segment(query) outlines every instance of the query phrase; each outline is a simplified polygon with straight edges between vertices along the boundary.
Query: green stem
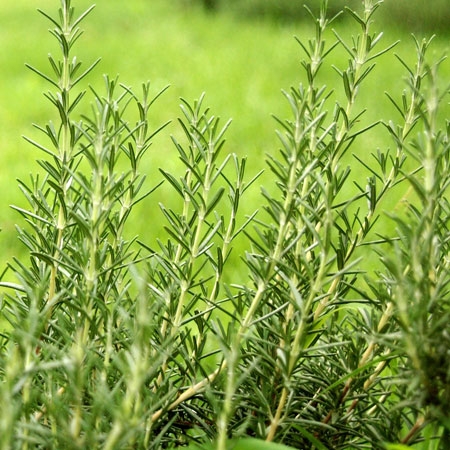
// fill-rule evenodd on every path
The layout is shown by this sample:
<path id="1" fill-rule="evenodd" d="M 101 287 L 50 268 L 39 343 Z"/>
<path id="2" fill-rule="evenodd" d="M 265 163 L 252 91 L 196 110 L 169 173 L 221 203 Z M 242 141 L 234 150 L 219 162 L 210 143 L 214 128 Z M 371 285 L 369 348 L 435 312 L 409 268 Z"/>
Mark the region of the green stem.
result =
<path id="1" fill-rule="evenodd" d="M 72 152 L 71 143 L 71 123 L 69 110 L 70 106 L 70 97 L 71 83 L 69 54 L 63 51 L 62 69 L 60 83 L 60 98 L 59 102 L 60 114 L 62 122 L 60 151 L 59 152 L 59 157 L 61 164 L 61 187 L 63 194 L 63 198 L 57 197 L 56 200 L 59 204 L 58 209 L 57 222 L 56 226 L 58 231 L 53 256 L 53 263 L 50 276 L 48 297 L 48 301 L 51 305 L 54 302 L 57 289 L 57 280 L 59 267 L 58 263 L 64 244 L 63 240 L 66 223 L 65 210 L 62 203 L 65 202 L 68 195 L 67 178 L 71 176 L 67 171 L 67 165 L 70 160 Z M 62 0 L 62 33 L 59 38 L 64 41 L 67 49 L 70 49 L 70 42 L 66 39 L 70 37 L 71 30 L 70 17 L 70 1 L 66 1 Z M 48 317 L 49 321 L 53 310 L 49 308 Z"/>

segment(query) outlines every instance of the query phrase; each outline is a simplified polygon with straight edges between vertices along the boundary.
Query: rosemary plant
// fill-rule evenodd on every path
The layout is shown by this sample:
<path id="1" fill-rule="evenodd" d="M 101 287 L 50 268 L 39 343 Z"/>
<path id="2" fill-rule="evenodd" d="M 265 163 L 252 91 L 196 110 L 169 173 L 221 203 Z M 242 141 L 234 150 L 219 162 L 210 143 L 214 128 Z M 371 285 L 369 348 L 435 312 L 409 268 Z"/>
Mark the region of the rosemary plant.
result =
<path id="1" fill-rule="evenodd" d="M 381 46 L 382 33 L 374 32 L 374 15 L 382 1 L 364 0 L 362 11 L 345 9 L 359 31 L 350 39 L 335 32 L 330 39 L 326 0 L 317 15 L 309 10 L 316 27 L 315 37 L 307 42 L 297 40 L 303 52 L 304 82 L 284 93 L 292 111 L 289 118 L 276 118 L 281 149 L 266 160 L 274 185 L 261 188 L 262 209 L 244 218 L 239 208 L 258 176 L 246 177 L 247 159 L 225 151 L 224 137 L 231 122 L 223 123 L 206 108 L 204 95 L 194 102 L 182 100 L 179 126 L 185 137 L 172 140 L 184 170 L 179 175 L 160 168 L 161 178 L 174 192 L 170 208 L 161 198 L 159 219 L 149 218 L 154 243 L 128 238 L 127 224 L 134 206 L 161 184 L 157 179 L 149 189 L 139 164 L 162 126 L 151 127 L 150 111 L 162 91 L 153 94 L 150 83 L 143 84 L 141 94 L 106 75 L 104 92 L 82 86 L 99 61 L 82 70 L 73 48 L 82 33 L 80 26 L 93 7 L 76 17 L 71 0 L 62 0 L 58 17 L 40 11 L 52 24 L 51 33 L 59 43 L 60 57 L 49 56 L 50 73 L 30 66 L 51 87 L 45 96 L 55 108 L 55 119 L 37 127 L 44 140 L 26 139 L 44 155 L 38 162 L 43 174 L 18 183 L 29 205 L 25 208 L 16 207 L 24 224 L 16 232 L 29 253 L 29 261 L 12 260 L 2 278 L 1 324 L 8 321 L 0 340 L 0 449 L 54 448 L 155 449 L 188 446 L 193 449 L 351 449 L 448 448 L 450 444 L 450 371 L 449 216 L 450 157 L 449 128 L 441 109 L 450 88 L 440 89 L 439 62 L 429 64 L 426 53 L 432 41 L 416 41 L 417 61 L 414 69 L 398 56 L 408 79 L 402 95 L 387 94 L 400 118 L 366 122 L 360 94 L 377 61 L 396 45 Z M 347 53 L 347 62 L 334 68 L 340 81 L 332 88 L 321 84 L 321 71 L 330 69 L 329 56 L 338 46 Z M 392 137 L 392 148 L 374 149 L 369 135 L 375 130 Z M 385 212 L 386 200 L 398 199 L 398 191 L 404 196 L 395 211 Z M 238 270 L 247 274 L 245 284 L 232 279 Z M 232 251 L 241 253 L 238 269 Z M 374 254 L 380 262 L 374 269 Z"/>

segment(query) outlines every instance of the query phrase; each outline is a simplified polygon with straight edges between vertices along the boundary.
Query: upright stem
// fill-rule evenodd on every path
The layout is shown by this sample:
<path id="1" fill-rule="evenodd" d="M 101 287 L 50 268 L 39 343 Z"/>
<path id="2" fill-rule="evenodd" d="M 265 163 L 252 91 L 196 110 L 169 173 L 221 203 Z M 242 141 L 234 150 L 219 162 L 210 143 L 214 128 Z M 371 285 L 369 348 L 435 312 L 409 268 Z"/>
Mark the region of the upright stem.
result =
<path id="1" fill-rule="evenodd" d="M 49 287 L 48 302 L 52 304 L 55 298 L 57 288 L 58 262 L 62 250 L 64 246 L 63 236 L 66 225 L 65 205 L 68 194 L 68 181 L 71 176 L 67 169 L 72 153 L 71 136 L 70 101 L 71 80 L 70 67 L 70 56 L 69 51 L 71 46 L 70 39 L 72 28 L 70 21 L 70 1 L 66 0 L 61 0 L 61 9 L 63 22 L 61 32 L 58 36 L 63 55 L 61 74 L 59 82 L 60 90 L 56 97 L 58 102 L 58 108 L 61 120 L 61 136 L 59 152 L 59 159 L 61 163 L 61 189 L 63 193 L 62 198 L 56 196 L 55 201 L 58 205 L 57 221 L 56 225 L 57 233 L 53 256 L 53 264 L 51 268 Z M 48 317 L 50 320 L 51 314 L 51 309 L 49 309 Z"/>

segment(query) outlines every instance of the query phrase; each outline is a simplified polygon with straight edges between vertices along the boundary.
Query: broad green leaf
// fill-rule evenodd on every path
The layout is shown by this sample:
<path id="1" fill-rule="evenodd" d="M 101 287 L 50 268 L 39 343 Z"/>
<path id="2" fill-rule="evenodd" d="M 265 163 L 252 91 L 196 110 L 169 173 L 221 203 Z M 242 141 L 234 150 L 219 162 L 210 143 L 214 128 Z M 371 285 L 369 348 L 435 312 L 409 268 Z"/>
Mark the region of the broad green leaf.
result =
<path id="1" fill-rule="evenodd" d="M 271 442 L 267 442 L 259 439 L 249 438 L 245 438 L 237 440 L 232 440 L 228 441 L 227 446 L 227 450 L 291 450 L 294 448 L 280 444 Z M 202 445 L 196 444 L 192 444 L 186 448 L 188 450 L 215 450 L 215 444 L 210 443 Z"/>
<path id="2" fill-rule="evenodd" d="M 406 445 L 402 444 L 386 444 L 386 450 L 406 450 L 410 449 L 410 447 Z"/>
<path id="3" fill-rule="evenodd" d="M 292 450 L 292 448 L 281 444 L 250 438 L 245 438 L 237 441 L 235 446 L 228 447 L 232 450 Z"/>

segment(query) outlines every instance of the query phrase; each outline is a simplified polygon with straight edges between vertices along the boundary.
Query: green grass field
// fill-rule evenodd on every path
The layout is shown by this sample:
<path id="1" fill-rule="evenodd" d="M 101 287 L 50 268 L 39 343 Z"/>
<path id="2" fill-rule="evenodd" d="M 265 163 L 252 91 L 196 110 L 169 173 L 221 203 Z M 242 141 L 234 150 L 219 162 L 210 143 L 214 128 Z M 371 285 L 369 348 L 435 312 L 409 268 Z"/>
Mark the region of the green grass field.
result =
<path id="1" fill-rule="evenodd" d="M 155 128 L 170 119 L 173 123 L 156 138 L 151 152 L 147 154 L 143 169 L 148 175 L 148 188 L 160 182 L 159 166 L 171 171 L 177 171 L 177 156 L 169 134 L 180 134 L 175 120 L 179 114 L 179 97 L 194 100 L 205 90 L 206 100 L 214 114 L 233 121 L 228 137 L 228 151 L 248 156 L 249 176 L 264 168 L 264 154 L 276 152 L 279 146 L 275 132 L 276 124 L 270 114 L 285 118 L 289 111 L 281 91 L 306 80 L 300 64 L 302 53 L 293 36 L 305 41 L 314 33 L 313 25 L 306 23 L 291 23 L 282 25 L 261 19 L 242 19 L 227 13 L 209 15 L 199 8 L 178 2 L 135 0 L 126 2 L 99 0 L 95 9 L 85 24 L 85 32 L 78 44 L 78 56 L 87 65 L 101 55 L 103 61 L 87 79 L 96 88 L 102 85 L 102 74 L 119 75 L 122 82 L 137 88 L 142 81 L 151 80 L 155 92 L 167 85 L 171 86 L 155 106 L 152 117 Z M 31 123 L 43 125 L 49 120 L 55 119 L 54 112 L 42 94 L 49 87 L 24 66 L 25 61 L 48 73 L 47 53 L 59 54 L 48 31 L 49 24 L 34 8 L 39 7 L 53 14 L 58 2 L 47 0 L 17 0 L 3 3 L 0 13 L 0 128 L 0 192 L 0 228 L 0 258 L 2 267 L 14 256 L 23 252 L 16 237 L 15 224 L 24 225 L 18 214 L 9 208 L 10 204 L 25 205 L 16 181 L 38 171 L 35 159 L 43 156 L 22 139 L 21 135 L 39 138 Z M 396 118 L 394 109 L 383 94 L 386 90 L 400 96 L 403 85 L 404 68 L 390 52 L 381 58 L 361 93 L 361 104 L 369 110 L 364 120 Z M 158 201 L 170 202 L 168 191 L 164 186 L 136 210 L 129 232 L 139 234 L 144 241 L 151 241 L 158 232 Z M 398 39 L 402 40 L 395 51 L 409 62 L 415 57 L 413 39 L 405 32 L 399 32 L 378 22 L 374 28 L 383 32 L 385 46 Z M 380 126 L 358 147 L 362 155 L 368 155 L 377 148 L 392 145 L 386 133 Z M 247 198 L 245 208 L 248 213 L 260 205 L 259 185 L 270 182 L 266 173 Z M 448 51 L 448 36 L 436 36 L 432 52 L 437 59 Z M 323 72 L 323 82 L 341 89 L 336 72 L 330 68 Z M 337 67 L 345 67 L 346 55 L 336 52 L 329 58 Z M 450 80 L 450 63 L 446 60 L 441 67 L 441 79 Z M 336 25 L 340 34 L 349 36 L 351 31 L 345 21 Z M 90 0 L 76 0 L 75 5 L 78 11 L 91 5 Z M 330 34 L 330 44 L 335 39 Z"/>

